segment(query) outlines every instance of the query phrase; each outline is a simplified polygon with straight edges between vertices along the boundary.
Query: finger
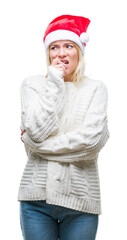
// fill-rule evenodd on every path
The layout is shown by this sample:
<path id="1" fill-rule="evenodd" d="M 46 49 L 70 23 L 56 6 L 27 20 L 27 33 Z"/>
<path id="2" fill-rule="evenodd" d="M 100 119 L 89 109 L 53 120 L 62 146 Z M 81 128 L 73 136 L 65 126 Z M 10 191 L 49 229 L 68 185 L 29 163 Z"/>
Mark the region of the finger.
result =
<path id="1" fill-rule="evenodd" d="M 58 65 L 63 63 L 61 62 L 57 57 L 53 59 L 52 64 L 53 65 Z"/>
<path id="2" fill-rule="evenodd" d="M 59 70 L 63 72 L 64 74 L 65 70 L 65 67 L 63 65 L 59 64 L 60 65 L 55 65 L 54 67 Z"/>
<path id="3" fill-rule="evenodd" d="M 64 65 L 64 63 L 58 59 L 57 60 L 57 64 L 60 64 Z"/>
<path id="4" fill-rule="evenodd" d="M 58 59 L 56 58 L 55 57 L 52 61 L 51 65 L 54 65 L 52 66 L 57 65 Z"/>

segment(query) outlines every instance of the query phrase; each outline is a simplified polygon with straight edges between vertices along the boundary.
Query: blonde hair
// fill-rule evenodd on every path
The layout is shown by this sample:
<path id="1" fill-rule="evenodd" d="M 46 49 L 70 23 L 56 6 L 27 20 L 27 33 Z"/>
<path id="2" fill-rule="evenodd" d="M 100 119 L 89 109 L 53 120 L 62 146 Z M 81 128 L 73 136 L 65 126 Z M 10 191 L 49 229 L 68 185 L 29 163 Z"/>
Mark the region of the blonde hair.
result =
<path id="1" fill-rule="evenodd" d="M 78 52 L 79 61 L 77 66 L 73 74 L 72 79 L 73 83 L 77 85 L 77 83 L 83 80 L 85 67 L 84 58 L 81 51 L 80 47 L 75 43 L 74 44 Z M 49 66 L 51 64 L 49 54 L 49 49 L 48 47 L 46 61 L 47 62 L 47 66 Z"/>

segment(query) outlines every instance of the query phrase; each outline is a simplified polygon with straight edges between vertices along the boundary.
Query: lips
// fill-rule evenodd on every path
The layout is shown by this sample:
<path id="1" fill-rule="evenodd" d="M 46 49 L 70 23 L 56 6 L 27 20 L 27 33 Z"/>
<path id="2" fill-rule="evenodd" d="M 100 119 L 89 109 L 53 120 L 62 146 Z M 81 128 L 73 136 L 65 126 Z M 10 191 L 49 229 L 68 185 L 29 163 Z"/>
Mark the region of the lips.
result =
<path id="1" fill-rule="evenodd" d="M 69 63 L 69 61 L 67 60 L 59 60 L 66 65 L 70 64 Z"/>

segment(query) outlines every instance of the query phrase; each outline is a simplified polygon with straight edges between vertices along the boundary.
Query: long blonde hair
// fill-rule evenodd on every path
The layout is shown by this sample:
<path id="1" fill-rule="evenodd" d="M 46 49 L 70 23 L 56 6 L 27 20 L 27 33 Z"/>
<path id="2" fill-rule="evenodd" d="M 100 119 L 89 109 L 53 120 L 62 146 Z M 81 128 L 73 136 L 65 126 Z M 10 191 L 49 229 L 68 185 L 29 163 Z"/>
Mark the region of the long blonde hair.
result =
<path id="1" fill-rule="evenodd" d="M 77 83 L 83 80 L 85 67 L 84 58 L 81 51 L 79 46 L 75 43 L 74 44 L 78 52 L 79 61 L 77 66 L 73 74 L 72 79 L 73 83 L 77 85 Z M 47 65 L 48 67 L 51 63 L 49 55 L 49 49 L 48 47 L 46 59 Z"/>

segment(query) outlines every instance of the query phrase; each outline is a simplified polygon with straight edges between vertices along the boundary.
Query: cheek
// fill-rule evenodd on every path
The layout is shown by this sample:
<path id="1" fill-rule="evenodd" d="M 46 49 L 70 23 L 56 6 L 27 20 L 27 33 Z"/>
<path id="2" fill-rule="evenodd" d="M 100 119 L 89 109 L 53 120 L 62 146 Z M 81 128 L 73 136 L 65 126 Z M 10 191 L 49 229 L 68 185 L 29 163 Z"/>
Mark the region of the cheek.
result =
<path id="1" fill-rule="evenodd" d="M 79 57 L 77 49 L 74 49 L 74 50 L 71 55 L 71 59 L 72 57 L 73 63 L 74 61 L 76 65 L 77 64 L 79 60 Z"/>
<path id="2" fill-rule="evenodd" d="M 49 50 L 49 59 L 51 64 L 54 58 L 55 60 L 56 56 L 56 53 L 51 52 L 53 51 L 50 52 Z"/>
<path id="3" fill-rule="evenodd" d="M 79 59 L 78 55 L 75 56 L 75 60 L 76 66 L 78 64 L 79 60 Z"/>
<path id="4" fill-rule="evenodd" d="M 79 60 L 79 58 L 77 54 L 74 54 L 72 57 L 72 64 L 74 68 L 76 68 L 78 64 Z"/>

